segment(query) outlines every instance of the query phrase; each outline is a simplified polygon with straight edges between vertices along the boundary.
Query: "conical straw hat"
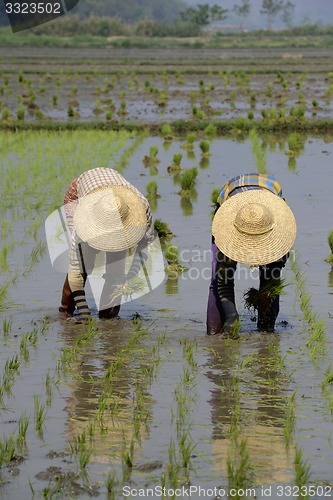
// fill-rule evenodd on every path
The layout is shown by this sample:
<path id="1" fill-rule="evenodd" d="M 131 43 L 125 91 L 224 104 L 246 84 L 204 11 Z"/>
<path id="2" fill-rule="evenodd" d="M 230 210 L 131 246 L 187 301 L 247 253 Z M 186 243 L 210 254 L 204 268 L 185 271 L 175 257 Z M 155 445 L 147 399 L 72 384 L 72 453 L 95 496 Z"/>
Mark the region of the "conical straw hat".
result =
<path id="1" fill-rule="evenodd" d="M 212 231 L 217 246 L 221 252 L 231 259 L 241 263 L 253 265 L 262 265 L 274 262 L 284 256 L 291 249 L 296 237 L 296 220 L 291 210 L 283 199 L 265 189 L 244 191 L 231 197 L 223 203 L 216 213 L 213 220 Z"/>
<path id="2" fill-rule="evenodd" d="M 88 243 L 91 247 L 101 251 L 120 251 L 128 249 L 134 246 L 143 238 L 147 227 L 146 208 L 142 199 L 131 189 L 125 186 L 114 186 L 103 189 L 97 190 L 81 198 L 75 211 L 73 221 L 74 229 L 81 240 Z"/>

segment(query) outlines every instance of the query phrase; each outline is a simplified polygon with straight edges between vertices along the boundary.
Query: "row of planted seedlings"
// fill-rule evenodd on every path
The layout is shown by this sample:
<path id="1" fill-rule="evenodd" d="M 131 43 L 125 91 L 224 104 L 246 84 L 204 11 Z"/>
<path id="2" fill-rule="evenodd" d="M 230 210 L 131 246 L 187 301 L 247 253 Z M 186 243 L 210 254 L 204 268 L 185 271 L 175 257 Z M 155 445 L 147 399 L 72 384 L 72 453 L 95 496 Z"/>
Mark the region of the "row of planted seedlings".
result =
<path id="1" fill-rule="evenodd" d="M 162 332 L 157 335 L 152 324 L 146 327 L 136 318 L 132 323 L 126 325 L 126 332 L 122 332 L 124 339 L 114 345 L 108 354 L 104 352 L 101 361 L 104 370 L 96 369 L 96 373 L 85 370 L 85 363 L 91 366 L 91 357 L 96 355 L 95 346 L 97 337 L 102 335 L 93 320 L 89 323 L 69 347 L 65 345 L 55 371 L 56 376 L 62 375 L 66 379 L 74 380 L 78 379 L 80 384 L 85 386 L 85 392 L 94 394 L 86 420 L 72 419 L 72 430 L 67 452 L 75 458 L 76 468 L 76 480 L 80 479 L 87 489 L 93 488 L 95 471 L 100 475 L 103 467 L 105 490 L 110 494 L 110 498 L 117 498 L 125 484 L 132 484 L 135 473 L 140 471 L 140 451 L 149 434 L 149 429 L 153 416 L 153 405 L 149 390 L 157 375 L 162 361 L 160 354 L 160 350 L 166 340 L 166 332 Z M 49 486 L 49 491 L 66 493 L 66 472 L 54 479 Z M 117 326 L 111 324 L 107 330 L 107 335 L 117 335 Z"/>
<path id="2" fill-rule="evenodd" d="M 40 120 L 48 118 L 47 110 L 62 110 L 60 114 L 63 118 L 80 118 L 80 110 L 82 106 L 90 109 L 90 117 L 109 121 L 126 117 L 129 103 L 146 101 L 153 104 L 163 113 L 173 101 L 177 102 L 179 94 L 183 104 L 187 96 L 186 112 L 196 120 L 203 120 L 231 111 L 239 114 L 244 112 L 244 107 L 247 106 L 246 115 L 242 118 L 282 121 L 303 119 L 306 112 L 315 117 L 319 111 L 329 107 L 333 93 L 333 77 L 331 72 L 322 74 L 322 95 L 318 98 L 318 81 L 315 89 L 311 88 L 311 82 L 306 71 L 299 74 L 279 71 L 262 75 L 239 71 L 230 71 L 208 72 L 208 81 L 200 74 L 187 75 L 178 70 L 171 75 L 169 71 L 151 72 L 144 76 L 137 72 L 124 71 L 106 76 L 96 73 L 81 74 L 77 72 L 53 74 L 26 74 L 21 71 L 15 75 L 2 74 L 3 84 L 0 88 L 1 115 L 2 121 L 24 121 L 29 116 Z M 12 110 L 15 105 L 16 111 L 14 115 Z M 194 75 L 198 78 L 193 84 Z M 50 111 L 51 116 L 58 115 Z M 17 104 L 13 104 L 16 96 Z"/>
<path id="3" fill-rule="evenodd" d="M 6 471 L 13 463 L 18 463 L 28 456 L 28 445 L 26 436 L 32 412 L 30 407 L 20 412 L 21 416 L 16 413 L 14 400 L 18 382 L 26 375 L 31 376 L 30 363 L 41 355 L 45 356 L 42 339 L 47 330 L 48 322 L 42 317 L 40 327 L 35 320 L 35 327 L 28 331 L 24 328 L 17 334 L 17 320 L 13 321 L 13 307 L 6 295 L 15 294 L 15 286 L 20 282 L 24 288 L 24 279 L 31 276 L 34 266 L 44 253 L 46 244 L 39 231 L 41 224 L 53 209 L 61 206 L 62 193 L 72 179 L 82 172 L 82 165 L 87 161 L 90 166 L 99 166 L 101 161 L 106 165 L 113 159 L 113 163 L 121 170 L 126 166 L 127 161 L 144 136 L 136 137 L 126 132 L 116 133 L 83 132 L 79 133 L 64 134 L 22 132 L 15 134 L 1 133 L 3 182 L 4 193 L 1 199 L 3 206 L 3 214 L 8 212 L 8 200 L 11 200 L 11 212 L 12 220 L 3 219 L 2 225 L 3 237 L 10 236 L 12 245 L 11 251 L 15 250 L 15 245 L 20 245 L 19 252 L 10 256 L 10 262 L 2 265 L 1 308 L 3 312 L 2 323 L 1 360 L 4 367 L 0 382 L 0 402 L 2 419 L 10 410 L 16 414 L 12 421 L 17 422 L 17 429 L 1 438 L 0 455 L 1 476 L 8 478 Z M 54 375 L 39 373 L 34 398 L 34 412 L 35 430 L 38 437 L 43 441 L 43 431 L 47 410 L 52 404 L 53 387 L 59 384 L 59 368 L 65 361 L 68 354 L 64 346 Z M 40 398 L 45 384 L 45 404 Z M 96 144 L 98 144 L 98 158 L 95 158 Z M 80 348 L 85 337 L 77 341 Z M 20 203 L 24 199 L 24 208 Z"/>
<path id="4" fill-rule="evenodd" d="M 311 304 L 311 296 L 308 291 L 306 285 L 306 277 L 300 263 L 300 255 L 292 249 L 289 259 L 294 281 L 296 299 L 299 305 L 302 314 L 303 326 L 302 332 L 308 335 L 305 346 L 309 351 L 310 357 L 318 369 L 318 361 L 323 362 L 327 354 L 326 339 L 326 327 L 325 323 L 314 310 Z M 303 458 L 303 453 L 302 449 L 296 446 L 295 457 L 295 484 L 299 487 L 306 486 L 309 482 L 311 473 L 309 464 Z M 252 145 L 252 151 L 256 160 L 257 168 L 259 173 L 267 174 L 268 172 L 266 165 L 265 152 L 259 137 L 255 130 L 250 131 L 250 138 Z M 296 416 L 295 412 L 296 404 L 296 393 L 294 393 L 290 399 L 286 408 L 286 418 L 285 432 L 286 444 L 289 446 L 290 437 L 296 425 Z M 285 152 L 290 158 L 294 158 L 300 155 L 303 150 L 305 137 L 295 132 L 289 135 L 287 140 L 288 148 Z M 251 289 L 244 296 L 246 307 L 256 312 L 259 298 L 259 291 Z M 321 388 L 329 398 L 331 411 L 332 411 L 332 397 L 330 389 L 330 385 L 333 379 L 331 373 L 331 368 L 327 367 L 325 377 L 321 384 Z M 283 278 L 275 281 L 267 292 L 273 297 L 277 294 L 284 293 L 284 287 L 288 285 Z M 331 234 L 328 235 L 328 242 L 332 253 L 333 246 Z M 330 262 L 330 255 L 326 261 Z M 289 161 L 287 166 L 290 168 Z"/>
<path id="5" fill-rule="evenodd" d="M 252 498 L 261 487 L 279 483 L 283 476 L 283 481 L 300 487 L 308 485 L 310 474 L 310 467 L 304 459 L 302 450 L 295 441 L 295 393 L 290 392 L 289 385 L 292 380 L 292 374 L 288 372 L 284 358 L 280 353 L 279 340 L 274 336 L 268 336 L 251 347 L 252 352 L 243 353 L 244 347 L 240 338 L 224 338 L 222 347 L 212 349 L 211 359 L 213 364 L 221 373 L 215 377 L 215 389 L 214 399 L 219 402 L 219 420 L 216 425 L 221 437 L 217 442 L 221 445 L 216 449 L 217 460 L 221 461 L 229 491 L 233 492 L 232 497 L 240 499 L 246 496 L 245 491 Z M 274 457 L 270 454 L 273 443 L 275 448 Z M 263 437 L 267 440 L 264 446 Z"/>

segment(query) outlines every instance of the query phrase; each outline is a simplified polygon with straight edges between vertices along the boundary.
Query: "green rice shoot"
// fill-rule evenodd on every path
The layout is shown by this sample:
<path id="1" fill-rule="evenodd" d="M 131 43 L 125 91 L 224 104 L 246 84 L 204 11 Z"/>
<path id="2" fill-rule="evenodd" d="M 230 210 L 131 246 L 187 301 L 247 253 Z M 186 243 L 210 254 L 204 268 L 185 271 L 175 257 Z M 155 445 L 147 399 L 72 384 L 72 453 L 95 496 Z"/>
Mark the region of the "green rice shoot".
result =
<path id="1" fill-rule="evenodd" d="M 272 279 L 266 283 L 262 286 L 260 290 L 252 287 L 246 292 L 244 294 L 245 307 L 249 310 L 260 311 L 264 314 L 268 311 L 272 303 L 276 296 L 281 295 L 284 291 L 284 289 L 287 284 L 284 279 Z"/>

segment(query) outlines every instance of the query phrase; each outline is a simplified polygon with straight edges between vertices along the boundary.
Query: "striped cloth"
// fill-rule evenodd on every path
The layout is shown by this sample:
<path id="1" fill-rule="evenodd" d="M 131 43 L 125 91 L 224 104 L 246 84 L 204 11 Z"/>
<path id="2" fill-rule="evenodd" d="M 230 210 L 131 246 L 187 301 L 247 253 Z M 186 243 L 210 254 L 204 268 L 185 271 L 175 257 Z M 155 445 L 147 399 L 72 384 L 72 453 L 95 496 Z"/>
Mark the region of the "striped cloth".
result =
<path id="1" fill-rule="evenodd" d="M 225 201 L 232 195 L 233 191 L 237 189 L 237 193 L 252 187 L 267 189 L 278 196 L 282 198 L 282 189 L 280 185 L 277 181 L 274 176 L 265 174 L 251 173 L 237 176 L 233 178 L 224 184 L 219 194 L 218 200 L 219 206 Z"/>

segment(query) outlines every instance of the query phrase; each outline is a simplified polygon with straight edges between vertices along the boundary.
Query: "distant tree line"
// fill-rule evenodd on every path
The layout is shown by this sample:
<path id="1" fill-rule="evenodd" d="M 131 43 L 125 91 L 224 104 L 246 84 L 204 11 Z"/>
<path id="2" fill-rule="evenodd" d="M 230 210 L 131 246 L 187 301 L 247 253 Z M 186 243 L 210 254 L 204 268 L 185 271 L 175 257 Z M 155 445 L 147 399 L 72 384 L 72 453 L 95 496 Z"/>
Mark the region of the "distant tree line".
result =
<path id="1" fill-rule="evenodd" d="M 67 36 L 86 35 L 104 37 L 116 36 L 177 37 L 192 37 L 199 36 L 208 25 L 215 21 L 221 21 L 226 19 L 231 15 L 239 19 L 239 29 L 242 31 L 252 8 L 251 0 L 241 0 L 230 10 L 219 5 L 199 4 L 194 7 L 190 7 L 181 0 L 85 0 L 80 2 L 74 12 L 33 29 L 33 33 L 60 36 Z M 321 28 L 309 20 L 302 23 L 302 28 L 293 28 L 293 20 L 295 5 L 289 0 L 262 0 L 260 12 L 266 18 L 266 30 L 272 30 L 275 22 L 279 17 L 291 34 L 304 33 L 322 33 L 329 28 Z M 220 30 L 223 34 L 223 23 Z M 0 2 L 0 12 L 2 7 Z M 0 20 L 4 18 L 0 16 Z"/>

